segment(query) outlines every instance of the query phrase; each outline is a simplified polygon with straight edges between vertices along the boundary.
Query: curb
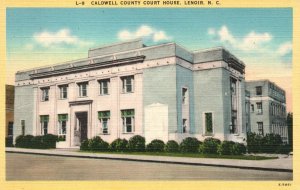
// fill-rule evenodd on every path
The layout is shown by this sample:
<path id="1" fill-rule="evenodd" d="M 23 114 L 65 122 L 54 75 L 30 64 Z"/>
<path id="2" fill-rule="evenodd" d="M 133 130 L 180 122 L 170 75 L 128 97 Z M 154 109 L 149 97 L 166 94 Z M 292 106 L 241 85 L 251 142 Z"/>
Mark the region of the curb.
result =
<path id="1" fill-rule="evenodd" d="M 222 164 L 211 164 L 203 163 L 189 162 L 171 161 L 159 160 L 143 159 L 125 158 L 121 158 L 102 156 L 101 157 L 85 155 L 65 155 L 54 153 L 45 153 L 25 152 L 21 152 L 9 150 L 4 151 L 8 153 L 22 154 L 41 155 L 50 156 L 67 157 L 82 158 L 97 159 L 112 160 L 127 161 L 142 162 L 155 163 L 174 164 L 184 165 L 201 166 L 221 167 L 228 168 L 244 169 L 255 170 L 271 171 L 278 172 L 293 172 L 293 169 L 272 168 L 255 167 L 245 166 L 228 165 Z"/>

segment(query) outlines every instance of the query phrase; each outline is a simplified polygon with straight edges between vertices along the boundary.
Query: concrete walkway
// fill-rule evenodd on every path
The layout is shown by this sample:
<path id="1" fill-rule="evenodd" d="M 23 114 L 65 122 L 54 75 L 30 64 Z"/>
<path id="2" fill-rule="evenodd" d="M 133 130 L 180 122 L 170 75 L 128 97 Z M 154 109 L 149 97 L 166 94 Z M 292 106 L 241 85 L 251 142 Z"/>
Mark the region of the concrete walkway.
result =
<path id="1" fill-rule="evenodd" d="M 161 156 L 139 155 L 111 154 L 103 153 L 91 153 L 81 152 L 77 149 L 54 149 L 46 150 L 32 149 L 14 148 L 10 148 L 6 147 L 6 152 L 14 153 L 35 154 L 53 156 L 77 157 L 80 158 L 105 159 L 119 160 L 132 161 L 161 163 L 190 165 L 211 166 L 224 167 L 245 169 L 264 170 L 274 171 L 289 172 L 293 172 L 292 160 L 292 156 L 281 156 L 277 159 L 263 160 L 249 160 L 227 159 L 203 158 L 196 158 L 174 157 Z"/>

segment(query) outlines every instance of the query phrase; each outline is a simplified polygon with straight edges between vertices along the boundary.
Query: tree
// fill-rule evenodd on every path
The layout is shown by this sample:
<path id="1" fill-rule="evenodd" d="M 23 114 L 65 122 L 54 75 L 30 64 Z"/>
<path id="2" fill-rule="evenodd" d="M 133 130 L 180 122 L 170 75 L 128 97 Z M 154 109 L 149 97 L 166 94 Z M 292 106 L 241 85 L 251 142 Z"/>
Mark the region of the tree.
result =
<path id="1" fill-rule="evenodd" d="M 291 147 L 291 150 L 293 150 L 293 113 L 291 112 L 289 112 L 287 116 L 287 120 L 288 134 L 288 142 Z"/>

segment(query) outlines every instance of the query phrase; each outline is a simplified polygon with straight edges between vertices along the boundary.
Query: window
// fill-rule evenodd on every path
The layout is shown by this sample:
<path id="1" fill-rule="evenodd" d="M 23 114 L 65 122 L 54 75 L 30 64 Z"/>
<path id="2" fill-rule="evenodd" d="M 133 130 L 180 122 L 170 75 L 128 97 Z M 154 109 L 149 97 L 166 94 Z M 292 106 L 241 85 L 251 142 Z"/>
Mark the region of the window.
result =
<path id="1" fill-rule="evenodd" d="M 21 126 L 22 134 L 24 137 L 25 133 L 25 120 L 21 120 Z"/>
<path id="2" fill-rule="evenodd" d="M 257 86 L 256 89 L 256 95 L 260 95 L 258 96 L 262 95 L 262 86 Z"/>
<path id="3" fill-rule="evenodd" d="M 263 122 L 257 122 L 258 130 L 258 134 L 260 135 L 264 135 Z"/>
<path id="4" fill-rule="evenodd" d="M 41 88 L 42 94 L 42 101 L 49 101 L 49 89 L 51 88 L 47 87 L 45 88 Z"/>
<path id="5" fill-rule="evenodd" d="M 13 136 L 13 122 L 9 122 L 8 125 L 8 134 L 7 135 L 9 136 Z"/>
<path id="6" fill-rule="evenodd" d="M 83 82 L 85 83 L 78 83 L 79 91 L 79 97 L 86 97 L 87 96 L 87 92 L 88 82 Z"/>
<path id="7" fill-rule="evenodd" d="M 262 108 L 262 104 L 263 103 L 259 102 L 255 104 L 257 105 L 257 114 L 262 114 L 263 112 Z"/>
<path id="8" fill-rule="evenodd" d="M 251 112 L 254 112 L 254 106 L 255 105 L 251 104 Z"/>
<path id="9" fill-rule="evenodd" d="M 238 132 L 237 123 L 237 111 L 232 111 L 231 121 L 230 132 L 230 133 L 235 134 L 239 133 Z"/>
<path id="10" fill-rule="evenodd" d="M 63 86 L 59 86 L 60 94 L 60 99 L 67 99 L 67 93 L 68 85 L 61 85 Z"/>
<path id="11" fill-rule="evenodd" d="M 100 95 L 108 95 L 109 93 L 109 88 L 110 80 L 108 79 L 104 80 L 100 80 L 99 82 L 100 86 Z"/>
<path id="12" fill-rule="evenodd" d="M 183 119 L 182 122 L 182 133 L 186 133 L 187 131 L 187 119 Z"/>
<path id="13" fill-rule="evenodd" d="M 182 88 L 182 104 L 188 104 L 188 89 L 186 88 Z"/>
<path id="14" fill-rule="evenodd" d="M 236 88 L 236 84 L 237 80 L 233 78 L 231 78 L 231 93 L 232 95 L 236 95 L 236 91 L 237 89 Z"/>
<path id="15" fill-rule="evenodd" d="M 126 110 L 122 110 L 121 112 L 121 115 L 123 123 L 123 132 L 126 133 L 130 133 L 134 132 L 134 109 L 130 109 Z"/>
<path id="16" fill-rule="evenodd" d="M 134 84 L 133 86 L 134 80 L 134 76 L 126 76 L 128 77 L 124 77 L 120 78 L 122 79 L 122 92 L 124 93 L 128 93 L 133 92 Z"/>
<path id="17" fill-rule="evenodd" d="M 67 128 L 68 114 L 58 114 L 58 132 L 59 138 L 65 139 L 64 140 L 65 142 L 66 137 L 66 133 L 67 129 L 65 128 Z"/>
<path id="18" fill-rule="evenodd" d="M 101 129 L 101 133 L 104 134 L 109 134 L 109 125 L 110 115 L 110 111 L 99 111 L 98 114 L 98 118 L 100 122 Z"/>
<path id="19" fill-rule="evenodd" d="M 213 132 L 213 122 L 212 113 L 205 113 L 205 134 L 207 135 L 211 135 Z"/>
<path id="20" fill-rule="evenodd" d="M 41 135 L 45 135 L 48 134 L 48 128 L 49 116 L 47 115 L 41 115 L 40 117 L 41 131 Z"/>

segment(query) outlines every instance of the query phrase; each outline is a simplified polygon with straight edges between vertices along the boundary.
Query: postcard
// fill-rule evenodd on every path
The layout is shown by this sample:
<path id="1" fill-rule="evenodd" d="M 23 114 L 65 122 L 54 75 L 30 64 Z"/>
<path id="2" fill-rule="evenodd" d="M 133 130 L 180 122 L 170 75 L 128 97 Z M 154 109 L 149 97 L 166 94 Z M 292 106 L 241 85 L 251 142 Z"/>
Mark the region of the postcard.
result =
<path id="1" fill-rule="evenodd" d="M 2 119 L 4 128 L 1 133 L 3 144 L 1 162 L 1 185 L 6 189 L 92 189 L 130 189 L 134 188 L 149 189 L 214 189 L 218 188 L 227 189 L 253 188 L 258 189 L 299 189 L 298 173 L 298 148 L 297 133 L 298 113 L 297 102 L 299 91 L 297 87 L 299 69 L 297 63 L 299 56 L 298 36 L 299 6 L 295 1 L 259 1 L 233 2 L 229 0 L 207 1 L 129 0 L 115 1 L 69 0 L 64 2 L 56 1 L 37 2 L 6 1 L 2 6 L 1 35 L 4 40 L 1 44 L 3 94 L 1 101 L 6 108 Z"/>

